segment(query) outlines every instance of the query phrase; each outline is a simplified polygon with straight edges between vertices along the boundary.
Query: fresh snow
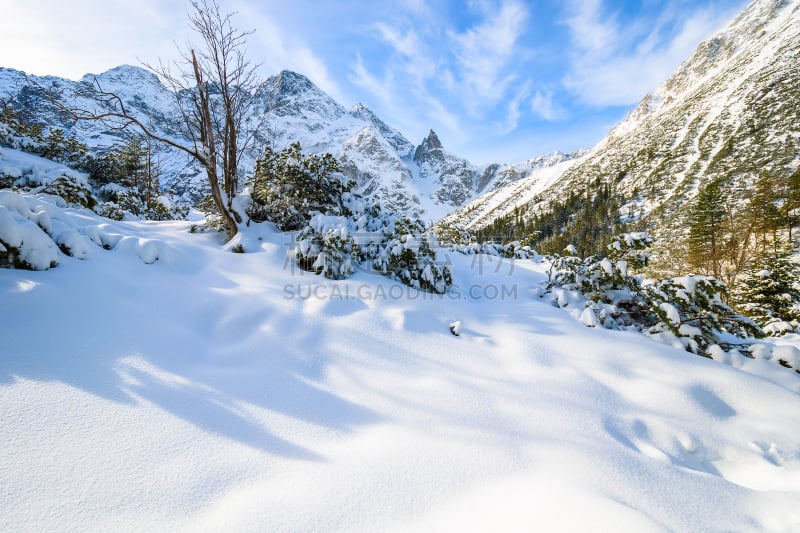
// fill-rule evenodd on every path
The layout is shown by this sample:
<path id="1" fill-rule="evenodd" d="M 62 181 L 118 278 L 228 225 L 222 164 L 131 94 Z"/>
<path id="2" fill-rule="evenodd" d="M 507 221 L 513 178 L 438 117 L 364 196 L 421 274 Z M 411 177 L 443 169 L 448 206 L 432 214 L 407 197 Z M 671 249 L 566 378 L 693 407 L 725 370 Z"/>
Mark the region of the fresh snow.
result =
<path id="1" fill-rule="evenodd" d="M 59 266 L 46 271 L 0 270 L 0 531 L 794 531 L 800 527 L 800 376 L 768 359 L 797 356 L 800 336 L 785 336 L 757 346 L 758 359 L 739 357 L 724 364 L 655 342 L 639 334 L 584 327 L 576 309 L 557 309 L 540 296 L 545 266 L 533 262 L 440 252 L 453 269 L 455 287 L 444 297 L 420 293 L 367 270 L 337 283 L 298 270 L 287 257 L 292 239 L 264 224 L 251 226 L 226 245 L 217 234 L 190 234 L 187 222 L 110 222 L 86 211 L 57 207 L 47 199 L 22 195 L 25 206 L 39 206 L 70 240 L 84 238 L 83 261 L 58 253 Z M 230 252 L 240 243 L 247 253 Z"/>

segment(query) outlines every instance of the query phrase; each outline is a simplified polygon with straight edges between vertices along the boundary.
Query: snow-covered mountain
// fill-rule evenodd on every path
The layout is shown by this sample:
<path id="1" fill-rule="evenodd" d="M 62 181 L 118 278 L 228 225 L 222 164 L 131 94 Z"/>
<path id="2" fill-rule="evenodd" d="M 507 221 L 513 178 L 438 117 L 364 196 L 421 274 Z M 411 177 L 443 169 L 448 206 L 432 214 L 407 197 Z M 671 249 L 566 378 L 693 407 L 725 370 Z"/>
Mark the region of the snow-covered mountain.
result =
<path id="1" fill-rule="evenodd" d="M 478 191 L 484 193 L 477 198 L 464 204 L 461 208 L 446 217 L 448 221 L 462 224 L 469 228 L 480 227 L 498 218 L 507 216 L 520 206 L 534 201 L 546 190 L 562 177 L 566 171 L 583 160 L 587 154 L 588 150 L 580 150 L 570 153 L 554 152 L 545 156 L 536 157 L 520 164 L 495 164 L 485 167 L 479 177 Z"/>
<path id="2" fill-rule="evenodd" d="M 348 110 L 299 73 L 284 71 L 269 78 L 261 91 L 255 95 L 251 113 L 245 117 L 244 131 L 246 136 L 252 133 L 255 141 L 243 159 L 240 173 L 244 176 L 251 172 L 256 159 L 265 145 L 280 149 L 297 140 L 305 150 L 316 153 L 330 152 L 339 159 L 345 172 L 397 211 L 423 216 L 429 220 L 439 219 L 465 202 L 502 184 L 528 176 L 541 162 L 530 164 L 477 166 L 446 151 L 433 130 L 418 147 L 360 103 Z M 180 118 L 174 94 L 166 89 L 152 72 L 135 66 L 120 66 L 98 75 L 88 75 L 78 82 L 52 77 L 29 77 L 18 71 L 0 68 L 0 98 L 8 102 L 28 121 L 41 124 L 48 128 L 60 127 L 99 153 L 123 141 L 126 132 L 114 131 L 100 123 L 68 121 L 55 107 L 33 89 L 34 85 L 53 90 L 67 107 L 95 108 L 98 103 L 87 97 L 96 87 L 120 97 L 128 110 L 160 134 L 180 140 Z M 163 185 L 188 202 L 196 202 L 207 193 L 204 175 L 198 165 L 184 154 L 168 147 L 159 147 Z"/>
<path id="3" fill-rule="evenodd" d="M 682 234 L 686 207 L 701 185 L 719 179 L 733 202 L 740 200 L 760 173 L 792 174 L 800 162 L 800 0 L 756 0 L 719 33 L 701 44 L 693 55 L 660 87 L 650 94 L 588 154 L 573 164 L 563 164 L 545 179 L 514 183 L 501 190 L 470 203 L 452 217 L 479 228 L 516 208 L 528 213 L 545 208 L 555 200 L 562 200 L 573 191 L 582 191 L 599 181 L 612 185 L 630 219 L 640 219 L 642 226 L 653 233 L 657 241 L 666 242 Z"/>

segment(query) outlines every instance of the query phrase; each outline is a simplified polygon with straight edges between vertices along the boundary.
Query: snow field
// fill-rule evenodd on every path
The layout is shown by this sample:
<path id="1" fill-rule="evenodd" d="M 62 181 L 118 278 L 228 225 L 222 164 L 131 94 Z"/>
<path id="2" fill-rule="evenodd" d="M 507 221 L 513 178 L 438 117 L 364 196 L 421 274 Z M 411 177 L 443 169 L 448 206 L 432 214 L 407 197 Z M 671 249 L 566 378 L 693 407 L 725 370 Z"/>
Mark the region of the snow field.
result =
<path id="1" fill-rule="evenodd" d="M 532 531 L 790 531 L 800 527 L 800 376 L 765 359 L 745 360 L 740 370 L 657 343 L 639 334 L 584 327 L 576 309 L 556 309 L 538 295 L 544 267 L 528 261 L 448 254 L 458 288 L 444 297 L 423 294 L 367 271 L 335 283 L 298 270 L 286 257 L 291 238 L 255 224 L 226 246 L 213 234 L 189 234 L 186 223 L 107 222 L 87 213 L 62 210 L 78 226 L 95 226 L 119 239 L 110 251 L 92 244 L 84 261 L 59 255 L 59 267 L 43 272 L 0 270 L 0 503 L 0 530 L 27 531 L 254 531 Z M 791 350 L 796 337 L 773 341 Z M 248 253 L 229 253 L 240 242 Z M 448 330 L 458 320 L 459 337 Z"/>

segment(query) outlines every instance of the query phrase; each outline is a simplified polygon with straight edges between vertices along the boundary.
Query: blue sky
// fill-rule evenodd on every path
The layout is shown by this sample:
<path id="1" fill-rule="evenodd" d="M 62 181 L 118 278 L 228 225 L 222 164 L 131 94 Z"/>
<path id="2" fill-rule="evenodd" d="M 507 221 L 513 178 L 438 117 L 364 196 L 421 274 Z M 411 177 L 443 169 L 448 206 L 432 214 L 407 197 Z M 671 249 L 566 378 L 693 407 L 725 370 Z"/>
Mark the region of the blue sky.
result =
<path id="1" fill-rule="evenodd" d="M 747 4 L 747 0 L 541 0 L 405 1 L 219 0 L 224 10 L 238 12 L 234 20 L 240 29 L 256 29 L 248 44 L 249 55 L 266 77 L 286 68 L 303 73 L 347 108 L 360 101 L 416 144 L 433 128 L 447 149 L 476 163 L 519 161 L 558 149 L 564 151 L 593 146 L 647 93 L 659 85 L 700 43 L 721 28 Z M 5 37 L 0 52 L 0 66 L 15 68 L 37 75 L 50 74 L 76 79 L 89 72 L 98 73 L 120 64 L 136 64 L 177 57 L 174 42 L 186 42 L 186 4 L 180 0 L 0 0 L 0 33 Z"/>

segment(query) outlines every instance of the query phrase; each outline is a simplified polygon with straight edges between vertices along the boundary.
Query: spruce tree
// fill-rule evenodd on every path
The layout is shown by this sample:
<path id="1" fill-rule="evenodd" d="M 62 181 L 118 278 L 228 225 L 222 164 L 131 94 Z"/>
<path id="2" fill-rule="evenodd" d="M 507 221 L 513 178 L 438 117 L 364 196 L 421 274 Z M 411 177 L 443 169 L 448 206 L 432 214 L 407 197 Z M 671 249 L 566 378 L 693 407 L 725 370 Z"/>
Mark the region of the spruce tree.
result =
<path id="1" fill-rule="evenodd" d="M 736 307 L 744 314 L 751 318 L 769 333 L 779 333 L 800 327 L 800 265 L 792 261 L 790 248 L 782 247 L 777 254 L 765 254 L 759 257 L 744 274 L 732 293 Z"/>
<path id="2" fill-rule="evenodd" d="M 339 162 L 329 153 L 304 155 L 299 141 L 294 143 L 278 153 L 269 147 L 265 148 L 264 154 L 257 160 L 254 174 L 248 183 L 251 188 L 252 203 L 248 215 L 255 221 L 271 220 L 282 230 L 296 230 L 305 226 L 309 221 L 313 213 L 331 214 L 338 215 L 342 213 L 341 194 L 352 187 L 352 182 L 339 172 Z"/>
<path id="3" fill-rule="evenodd" d="M 687 242 L 687 263 L 705 273 L 717 277 L 721 276 L 725 233 L 724 228 L 725 215 L 724 200 L 719 182 L 714 181 L 708 184 L 700 189 L 691 206 L 688 217 L 689 231 Z"/>

